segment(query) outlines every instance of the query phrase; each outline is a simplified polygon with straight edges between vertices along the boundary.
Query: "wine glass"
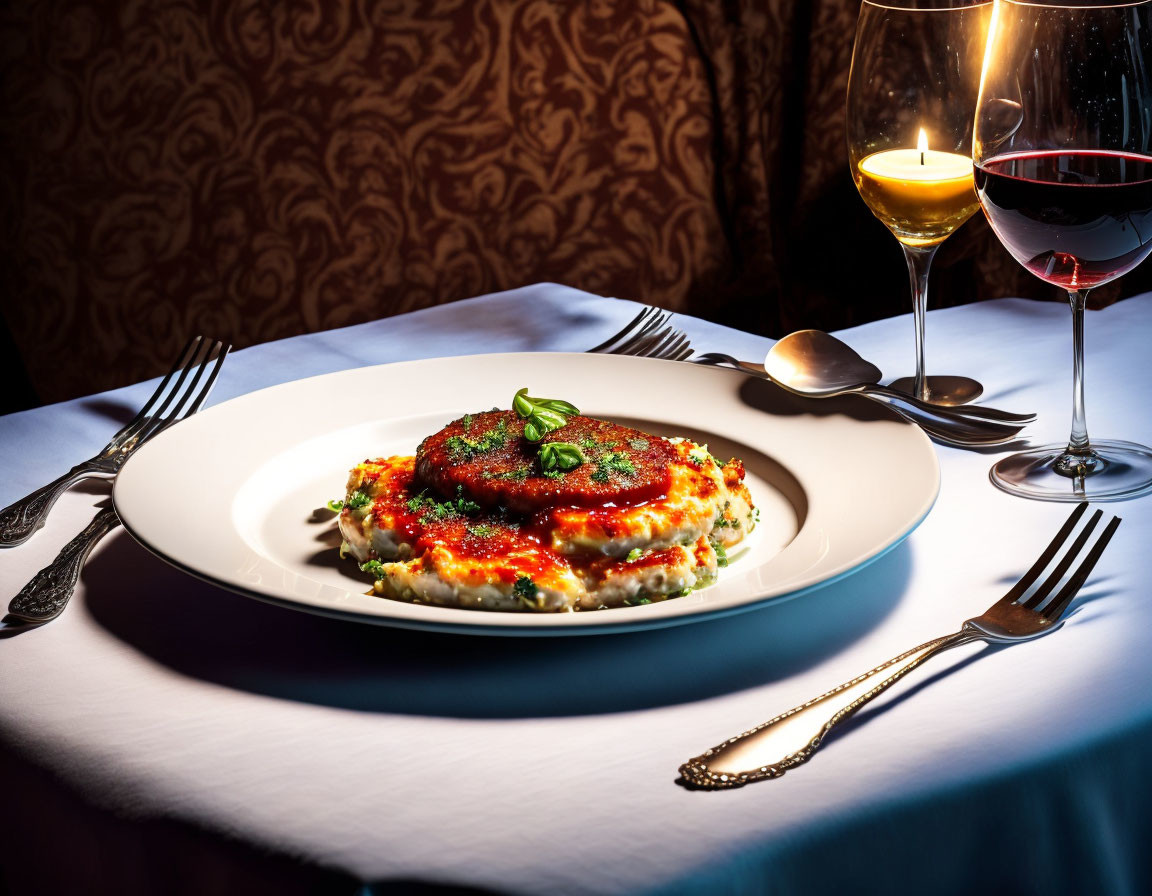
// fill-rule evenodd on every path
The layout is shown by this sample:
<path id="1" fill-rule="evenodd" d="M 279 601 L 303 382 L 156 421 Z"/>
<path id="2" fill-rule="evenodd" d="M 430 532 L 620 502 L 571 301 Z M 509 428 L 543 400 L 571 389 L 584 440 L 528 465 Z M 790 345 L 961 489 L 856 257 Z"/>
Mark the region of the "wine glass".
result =
<path id="1" fill-rule="evenodd" d="M 1152 251 L 1152 1 L 1102 4 L 1086 0 L 1041 3 L 998 1 L 991 24 L 976 114 L 974 146 L 975 182 L 982 206 L 995 234 L 1016 260 L 1037 277 L 1068 292 L 1073 324 L 1073 412 L 1068 444 L 1045 445 L 1003 459 L 991 469 L 992 482 L 1009 493 L 1046 500 L 1071 501 L 1129 498 L 1152 488 L 1152 450 L 1129 442 L 1088 440 L 1084 403 L 1084 311 L 1087 292 L 1130 271 Z"/>
<path id="2" fill-rule="evenodd" d="M 846 126 L 851 173 L 862 198 L 874 215 L 889 228 L 903 248 L 910 276 L 914 312 L 916 376 L 901 378 L 890 385 L 940 406 L 962 404 L 981 395 L 982 385 L 966 376 L 925 376 L 924 333 L 930 265 L 938 246 L 980 207 L 973 186 L 971 161 L 972 121 L 992 4 L 986 0 L 863 0 L 860 11 L 848 85 Z"/>

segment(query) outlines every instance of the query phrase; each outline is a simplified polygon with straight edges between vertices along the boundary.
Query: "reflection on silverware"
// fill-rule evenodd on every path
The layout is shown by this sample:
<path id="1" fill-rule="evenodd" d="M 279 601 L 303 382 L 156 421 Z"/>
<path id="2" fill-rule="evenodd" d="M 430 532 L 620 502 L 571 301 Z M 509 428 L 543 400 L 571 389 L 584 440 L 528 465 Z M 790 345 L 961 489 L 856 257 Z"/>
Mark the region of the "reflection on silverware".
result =
<path id="1" fill-rule="evenodd" d="M 88 462 L 114 477 L 126 459 L 139 445 L 179 420 L 196 413 L 200 409 L 214 385 L 221 366 L 231 347 L 196 336 L 186 347 L 180 359 L 136 419 L 115 437 L 103 454 Z M 8 617 L 35 624 L 47 622 L 57 617 L 64 609 L 73 593 L 85 560 L 95 545 L 120 522 L 113 506 L 109 502 L 82 532 L 66 545 L 49 565 L 36 574 L 8 605 Z M 148 413 L 182 363 L 183 369 L 172 391 L 152 414 Z M 41 510 L 41 519 L 54 500 L 53 496 Z M 202 342 L 206 350 L 199 351 Z"/>
<path id="2" fill-rule="evenodd" d="M 668 325 L 672 313 L 646 305 L 643 310 L 621 330 L 603 343 L 586 350 L 590 353 L 602 353 L 637 356 L 673 360 L 685 360 L 692 354 L 687 336 L 677 329 Z"/>
<path id="3" fill-rule="evenodd" d="M 672 360 L 687 360 L 699 364 L 731 366 L 760 379 L 766 379 L 801 396 L 824 398 L 857 393 L 885 404 L 922 429 L 933 440 L 959 448 L 984 448 L 1012 441 L 1037 416 L 1032 413 L 1017 413 L 971 404 L 950 409 L 924 401 L 880 384 L 880 370 L 834 336 L 809 328 L 779 339 L 768 353 L 765 366 L 713 351 L 695 356 L 687 335 L 667 323 L 673 314 L 648 305 L 618 333 L 588 351 L 611 355 L 625 355 Z"/>
<path id="4" fill-rule="evenodd" d="M 42 623 L 52 620 L 62 612 L 73 594 L 82 567 L 89 553 L 99 540 L 119 524 L 115 509 L 110 505 L 103 508 L 86 528 L 63 548 L 53 561 L 33 577 L 9 604 L 8 615 L 30 623 Z"/>
<path id="5" fill-rule="evenodd" d="M 1019 414 L 973 405 L 952 408 L 921 402 L 905 394 L 876 384 L 882 372 L 844 343 L 827 334 L 812 329 L 784 336 L 769 353 L 768 358 L 774 369 L 716 352 L 694 355 L 687 335 L 668 324 L 671 314 L 648 306 L 617 334 L 589 351 L 730 366 L 756 377 L 770 380 L 793 393 L 820 398 L 858 393 L 889 406 L 936 441 L 958 447 L 985 447 L 1011 442 L 1027 423 L 1035 419 L 1035 414 Z"/>
<path id="6" fill-rule="evenodd" d="M 136 417 L 123 427 L 98 454 L 74 467 L 62 476 L 0 511 L 0 547 L 12 547 L 23 543 L 42 525 L 49 511 L 64 489 L 79 480 L 92 477 L 107 478 L 115 476 L 127 458 L 140 445 L 175 422 L 197 411 L 210 391 L 230 346 L 197 335 L 188 342 L 173 366 Z M 216 364 L 209 369 L 209 364 L 214 358 Z M 200 383 L 207 371 L 207 379 Z"/>
<path id="7" fill-rule="evenodd" d="M 1067 576 L 1068 570 L 1084 549 L 1103 513 L 1097 509 L 1066 552 L 1052 565 L 1089 505 L 1080 504 L 1032 567 L 1001 599 L 980 615 L 966 621 L 956 633 L 929 641 L 822 695 L 716 747 L 680 766 L 680 773 L 689 784 L 702 788 L 725 789 L 780 775 L 811 758 L 831 730 L 931 656 L 948 648 L 978 640 L 1010 645 L 1042 636 L 1061 627 L 1063 614 L 1095 566 L 1121 520 L 1114 516 L 1074 572 Z M 1033 591 L 1033 586 L 1046 571 L 1049 575 Z"/>
<path id="8" fill-rule="evenodd" d="M 818 330 L 802 330 L 787 335 L 776 342 L 767 354 L 764 364 L 765 371 L 780 384 L 812 396 L 825 397 L 854 392 L 891 399 L 927 412 L 946 413 L 940 406 L 920 400 L 906 393 L 878 384 L 882 372 L 836 337 Z M 1018 414 L 976 405 L 951 408 L 946 412 L 1002 422 L 1025 423 L 1034 421 L 1036 414 Z"/>

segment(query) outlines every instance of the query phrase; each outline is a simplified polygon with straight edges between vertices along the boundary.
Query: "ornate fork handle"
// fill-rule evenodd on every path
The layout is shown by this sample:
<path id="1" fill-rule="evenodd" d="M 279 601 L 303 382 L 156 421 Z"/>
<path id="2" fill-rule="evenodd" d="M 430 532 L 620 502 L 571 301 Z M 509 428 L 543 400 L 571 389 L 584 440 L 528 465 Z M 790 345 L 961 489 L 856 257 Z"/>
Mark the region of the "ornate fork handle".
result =
<path id="1" fill-rule="evenodd" d="M 109 506 L 100 511 L 90 524 L 61 550 L 53 562 L 36 574 L 33 578 L 10 603 L 8 609 L 9 614 L 34 623 L 50 621 L 63 611 L 74 591 L 82 567 L 87 556 L 98 541 L 120 523 L 113 507 Z"/>
<path id="2" fill-rule="evenodd" d="M 110 475 L 113 471 L 105 464 L 98 463 L 96 459 L 91 459 L 76 466 L 60 477 L 0 511 L 0 547 L 12 547 L 23 543 L 42 525 L 48 513 L 61 493 L 70 485 L 81 479 L 98 475 Z"/>
<path id="3" fill-rule="evenodd" d="M 820 696 L 723 743 L 686 762 L 679 770 L 684 779 L 695 786 L 711 789 L 735 788 L 761 779 L 777 777 L 811 758 L 831 730 L 930 657 L 946 649 L 979 639 L 980 634 L 965 627 L 961 631 L 927 642 Z"/>

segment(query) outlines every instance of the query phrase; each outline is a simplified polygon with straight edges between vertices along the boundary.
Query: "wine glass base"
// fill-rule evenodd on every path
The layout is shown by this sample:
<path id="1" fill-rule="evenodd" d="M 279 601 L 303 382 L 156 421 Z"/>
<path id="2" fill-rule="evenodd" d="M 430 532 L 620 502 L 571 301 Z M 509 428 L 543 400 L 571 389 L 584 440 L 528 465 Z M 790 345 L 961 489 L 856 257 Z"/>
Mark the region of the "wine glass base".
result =
<path id="1" fill-rule="evenodd" d="M 1092 441 L 1090 453 L 1084 456 L 1068 454 L 1066 444 L 1046 445 L 1012 455 L 996 463 L 990 471 L 990 480 L 999 488 L 1011 494 L 1032 499 L 1058 502 L 1113 501 L 1136 497 L 1152 490 L 1152 449 L 1135 443 L 1120 441 Z"/>
<path id="2" fill-rule="evenodd" d="M 978 398 L 983 392 L 983 386 L 978 382 L 966 376 L 926 376 L 927 402 L 941 406 L 954 406 L 966 404 Z M 915 377 L 902 377 L 889 384 L 890 388 L 915 396 Z"/>

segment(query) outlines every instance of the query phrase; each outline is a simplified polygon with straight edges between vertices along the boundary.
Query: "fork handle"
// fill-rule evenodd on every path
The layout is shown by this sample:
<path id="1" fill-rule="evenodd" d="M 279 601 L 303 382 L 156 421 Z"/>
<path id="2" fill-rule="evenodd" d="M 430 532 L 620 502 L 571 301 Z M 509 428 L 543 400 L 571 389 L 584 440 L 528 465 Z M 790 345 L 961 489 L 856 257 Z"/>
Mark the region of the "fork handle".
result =
<path id="1" fill-rule="evenodd" d="M 42 526 L 49 511 L 63 491 L 76 481 L 100 473 L 102 469 L 92 461 L 85 461 L 55 480 L 31 493 L 0 511 L 0 547 L 14 547 L 27 541 L 34 532 Z"/>
<path id="2" fill-rule="evenodd" d="M 63 548 L 54 560 L 46 567 L 36 574 L 9 604 L 8 613 L 28 622 L 39 623 L 50 621 L 61 613 L 73 594 L 82 567 L 88 555 L 100 539 L 120 523 L 114 508 L 109 506 L 102 509 L 87 527 Z"/>
<path id="3" fill-rule="evenodd" d="M 694 786 L 710 789 L 725 789 L 784 774 L 787 770 L 810 759 L 831 730 L 930 657 L 942 651 L 978 639 L 973 633 L 963 630 L 925 643 L 822 695 L 790 710 L 689 760 L 678 769 L 684 779 Z"/>

